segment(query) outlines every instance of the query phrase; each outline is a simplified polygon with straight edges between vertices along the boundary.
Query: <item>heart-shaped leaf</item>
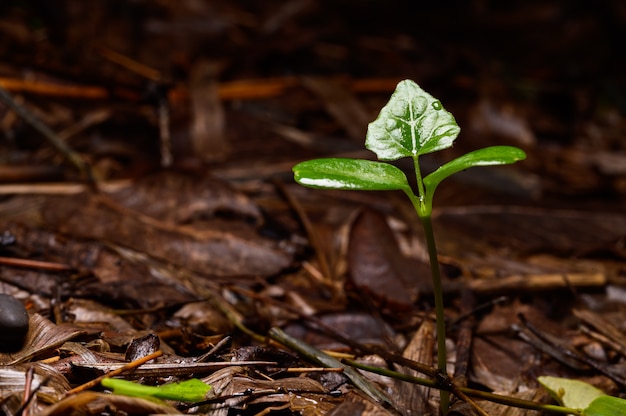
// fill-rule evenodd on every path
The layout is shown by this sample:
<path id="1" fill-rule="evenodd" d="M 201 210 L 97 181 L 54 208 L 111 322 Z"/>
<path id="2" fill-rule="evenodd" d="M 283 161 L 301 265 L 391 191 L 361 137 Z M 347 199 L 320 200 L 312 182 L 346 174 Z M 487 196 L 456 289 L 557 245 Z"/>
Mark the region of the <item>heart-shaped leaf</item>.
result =
<path id="1" fill-rule="evenodd" d="M 517 147 L 507 146 L 493 146 L 473 151 L 468 153 L 441 166 L 423 179 L 428 194 L 432 196 L 438 184 L 446 178 L 458 172 L 472 167 L 481 166 L 511 164 L 515 162 L 526 158 L 526 153 Z"/>
<path id="2" fill-rule="evenodd" d="M 314 188 L 352 190 L 408 190 L 409 186 L 405 175 L 401 170 L 390 164 L 367 160 L 340 158 L 321 158 L 300 163 L 293 167 L 294 177 L 299 184 Z"/>
<path id="3" fill-rule="evenodd" d="M 379 160 L 396 160 L 403 157 L 413 157 L 451 147 L 460 130 L 452 114 L 445 110 L 440 102 L 422 89 L 414 81 L 404 80 L 399 83 L 389 101 L 382 109 L 377 119 L 369 124 L 366 140 L 366 147 L 378 155 Z"/>

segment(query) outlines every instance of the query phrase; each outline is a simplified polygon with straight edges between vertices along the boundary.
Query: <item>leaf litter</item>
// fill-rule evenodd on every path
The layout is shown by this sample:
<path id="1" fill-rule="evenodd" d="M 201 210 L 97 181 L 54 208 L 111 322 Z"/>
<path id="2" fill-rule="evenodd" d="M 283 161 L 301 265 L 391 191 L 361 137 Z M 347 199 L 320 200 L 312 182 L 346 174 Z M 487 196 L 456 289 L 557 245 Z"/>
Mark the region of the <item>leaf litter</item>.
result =
<path id="1" fill-rule="evenodd" d="M 24 303 L 31 318 L 22 349 L 0 353 L 0 403 L 6 415 L 21 410 L 25 390 L 31 392 L 30 414 L 101 414 L 109 409 L 139 413 L 263 414 L 426 414 L 433 411 L 432 390 L 383 377 L 373 379 L 395 402 L 390 410 L 356 393 L 343 374 L 318 368 L 262 338 L 274 325 L 315 346 L 350 353 L 384 368 L 403 356 L 432 366 L 430 288 L 407 285 L 402 270 L 419 266 L 423 258 L 419 232 L 393 195 L 310 192 L 290 186 L 289 171 L 296 162 L 316 156 L 347 156 L 361 149 L 365 125 L 351 120 L 375 115 L 399 78 L 417 78 L 445 97 L 467 136 L 449 154 L 454 156 L 487 144 L 522 145 L 529 155 L 525 165 L 506 172 L 468 172 L 440 189 L 436 220 L 451 328 L 448 341 L 452 360 L 469 356 L 467 373 L 454 376 L 471 386 L 540 401 L 550 400 L 537 383 L 537 376 L 548 375 L 588 381 L 608 394 L 624 395 L 619 377 L 624 365 L 624 220 L 623 134 L 626 129 L 618 91 L 624 75 L 609 68 L 575 67 L 589 79 L 605 79 L 607 92 L 576 76 L 568 54 L 605 42 L 593 14 L 573 5 L 561 12 L 555 5 L 467 6 L 457 30 L 468 30 L 463 48 L 445 36 L 421 38 L 410 13 L 391 20 L 402 28 L 392 36 L 384 23 L 388 10 L 371 3 L 361 9 L 382 19 L 344 18 L 345 3 L 332 14 L 324 6 L 299 1 L 293 12 L 275 4 L 195 6 L 190 2 L 127 6 L 137 21 L 127 20 L 101 4 L 101 13 L 81 13 L 81 4 L 67 0 L 57 14 L 3 5 L 0 85 L 20 96 L 22 105 L 63 135 L 104 181 L 100 195 L 74 182 L 80 176 L 15 115 L 2 106 L 1 232 L 0 256 L 40 262 L 23 265 L 0 262 L 0 290 Z M 164 356 L 122 377 L 153 386 L 198 377 L 213 386 L 217 397 L 193 407 L 88 391 L 64 397 L 69 390 L 138 357 L 127 353 L 131 344 L 133 351 L 163 350 Z M 167 98 L 174 170 L 159 169 L 164 108 L 145 100 L 146 79 L 167 81 L 151 99 Z M 499 46 L 483 37 L 494 30 L 520 33 L 507 38 L 521 50 L 533 43 L 528 60 L 499 52 L 499 62 L 484 62 Z M 569 22 L 568 41 L 554 36 L 554 44 L 540 43 L 523 28 L 533 21 L 538 35 Z M 112 58 L 112 53 L 84 51 L 87 40 L 127 54 L 156 72 Z M 433 16 L 427 24 L 445 27 L 449 14 L 432 5 L 419 12 Z M 30 13 L 41 17 L 49 37 L 43 41 L 25 18 Z M 492 414 L 533 414 L 528 411 L 480 403 Z M 300 216 L 276 188 L 277 178 L 302 207 Z M 316 244 L 300 225 L 307 215 L 318 239 Z M 624 19 L 615 2 L 608 2 L 614 20 Z M 475 296 L 462 309 L 460 302 L 467 290 Z M 464 325 L 471 336 L 469 344 L 460 342 Z M 211 50 L 208 70 L 199 51 Z M 425 166 L 438 166 L 443 160 L 424 158 Z M 119 31 L 93 29 L 106 22 Z M 59 41 L 76 54 L 62 54 Z M 327 258 L 325 268 L 313 248 Z M 394 363 L 396 370 L 419 373 Z M 158 347 L 148 341 L 158 335 Z M 604 50 L 592 47 L 594 57 Z"/>

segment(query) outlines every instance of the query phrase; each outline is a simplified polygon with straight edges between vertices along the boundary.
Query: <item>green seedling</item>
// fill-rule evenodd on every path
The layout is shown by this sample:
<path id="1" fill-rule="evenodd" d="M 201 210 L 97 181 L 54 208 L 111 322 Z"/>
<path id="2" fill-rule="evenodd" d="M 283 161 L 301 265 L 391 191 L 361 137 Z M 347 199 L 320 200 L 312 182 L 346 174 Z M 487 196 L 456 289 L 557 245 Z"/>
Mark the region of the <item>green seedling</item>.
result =
<path id="1" fill-rule="evenodd" d="M 388 163 L 375 161 L 341 158 L 325 158 L 298 163 L 293 169 L 295 180 L 300 184 L 308 187 L 326 189 L 379 191 L 386 190 L 401 190 L 407 195 L 423 225 L 429 254 L 435 301 L 439 371 L 446 376 L 445 322 L 442 287 L 436 247 L 431 218 L 434 191 L 442 181 L 453 174 L 472 167 L 509 164 L 525 159 L 526 155 L 521 149 L 509 146 L 493 146 L 470 152 L 441 166 L 436 170 L 424 177 L 419 166 L 419 156 L 451 147 L 460 130 L 452 114 L 445 110 L 440 102 L 410 80 L 404 80 L 398 84 L 388 103 L 383 107 L 379 115 L 368 127 L 365 146 L 376 154 L 379 160 L 392 161 L 407 157 L 412 157 L 416 179 L 417 194 L 412 188 L 402 170 Z M 448 397 L 446 392 L 441 392 L 441 409 L 443 414 L 447 413 Z"/>
<path id="2" fill-rule="evenodd" d="M 579 409 L 582 416 L 616 416 L 626 414 L 626 400 L 616 397 L 607 395 L 601 390 L 583 381 L 564 378 L 547 376 L 542 376 L 537 379 L 550 394 L 550 395 L 562 405 L 567 407 Z"/>
<path id="3" fill-rule="evenodd" d="M 539 383 L 546 389 L 553 398 L 561 404 L 568 407 L 581 409 L 585 408 L 593 401 L 597 398 L 606 394 L 601 390 L 585 382 L 577 380 L 565 378 L 548 376 L 540 376 L 538 379 Z"/>
<path id="4" fill-rule="evenodd" d="M 604 395 L 595 399 L 585 408 L 581 411 L 583 416 L 623 416 L 626 412 L 626 400 L 612 396 Z"/>
<path id="5" fill-rule="evenodd" d="M 152 399 L 160 399 L 194 403 L 206 400 L 207 396 L 211 391 L 212 387 L 198 379 L 191 379 L 177 383 L 166 384 L 161 386 L 148 386 L 120 379 L 104 378 L 100 383 L 105 387 L 113 390 L 115 394 Z"/>

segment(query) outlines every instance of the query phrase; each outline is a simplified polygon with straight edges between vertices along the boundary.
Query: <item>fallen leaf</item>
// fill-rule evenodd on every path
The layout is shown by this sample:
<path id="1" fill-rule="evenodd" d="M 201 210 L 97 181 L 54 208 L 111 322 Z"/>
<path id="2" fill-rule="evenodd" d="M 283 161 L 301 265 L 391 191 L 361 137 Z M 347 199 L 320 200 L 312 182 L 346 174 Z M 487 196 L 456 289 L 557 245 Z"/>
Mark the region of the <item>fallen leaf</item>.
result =
<path id="1" fill-rule="evenodd" d="M 401 253 L 394 235 L 382 214 L 369 209 L 363 211 L 356 219 L 351 231 L 348 256 L 351 281 L 357 288 L 369 294 L 377 301 L 390 307 L 404 309 L 411 307 L 417 299 L 421 287 L 428 283 L 428 267 L 424 264 L 404 257 Z"/>

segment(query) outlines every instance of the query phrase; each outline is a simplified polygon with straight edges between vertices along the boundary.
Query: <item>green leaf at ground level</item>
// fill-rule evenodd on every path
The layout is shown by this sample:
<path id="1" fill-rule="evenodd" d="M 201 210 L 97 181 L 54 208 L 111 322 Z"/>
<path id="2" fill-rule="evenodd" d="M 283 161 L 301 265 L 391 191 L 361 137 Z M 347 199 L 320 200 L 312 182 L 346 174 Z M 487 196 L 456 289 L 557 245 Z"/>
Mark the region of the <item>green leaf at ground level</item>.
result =
<path id="1" fill-rule="evenodd" d="M 424 183 L 430 195 L 432 195 L 435 189 L 441 181 L 453 174 L 472 167 L 481 166 L 511 164 L 515 162 L 526 158 L 526 153 L 517 147 L 509 146 L 493 146 L 473 151 L 468 153 L 441 166 L 436 170 L 424 178 Z"/>
<path id="2" fill-rule="evenodd" d="M 564 378 L 547 376 L 542 376 L 537 379 L 548 391 L 552 397 L 564 406 L 571 408 L 584 409 L 597 398 L 606 394 L 603 391 L 587 383 L 582 381 Z"/>
<path id="3" fill-rule="evenodd" d="M 300 163 L 293 167 L 294 177 L 297 182 L 302 185 L 315 188 L 353 190 L 405 190 L 409 188 L 405 174 L 399 169 L 387 163 L 365 160 L 341 158 L 321 158 Z"/>
<path id="4" fill-rule="evenodd" d="M 366 147 L 377 155 L 380 160 L 396 160 L 403 157 L 413 157 L 451 147 L 460 130 L 452 114 L 445 110 L 440 102 L 422 89 L 414 81 L 404 80 L 398 84 L 388 103 L 383 107 L 377 119 L 369 124 L 366 140 Z"/>
<path id="5" fill-rule="evenodd" d="M 620 398 L 604 395 L 606 396 L 601 396 L 593 400 L 589 406 L 583 410 L 583 416 L 621 416 L 626 415 L 626 400 Z"/>
<path id="6" fill-rule="evenodd" d="M 123 395 L 148 398 L 148 397 L 194 403 L 205 400 L 207 395 L 211 391 L 211 386 L 197 379 L 192 379 L 177 383 L 166 384 L 161 386 L 148 386 L 120 379 L 106 378 L 100 382 L 104 387 L 112 389 L 114 393 Z"/>

